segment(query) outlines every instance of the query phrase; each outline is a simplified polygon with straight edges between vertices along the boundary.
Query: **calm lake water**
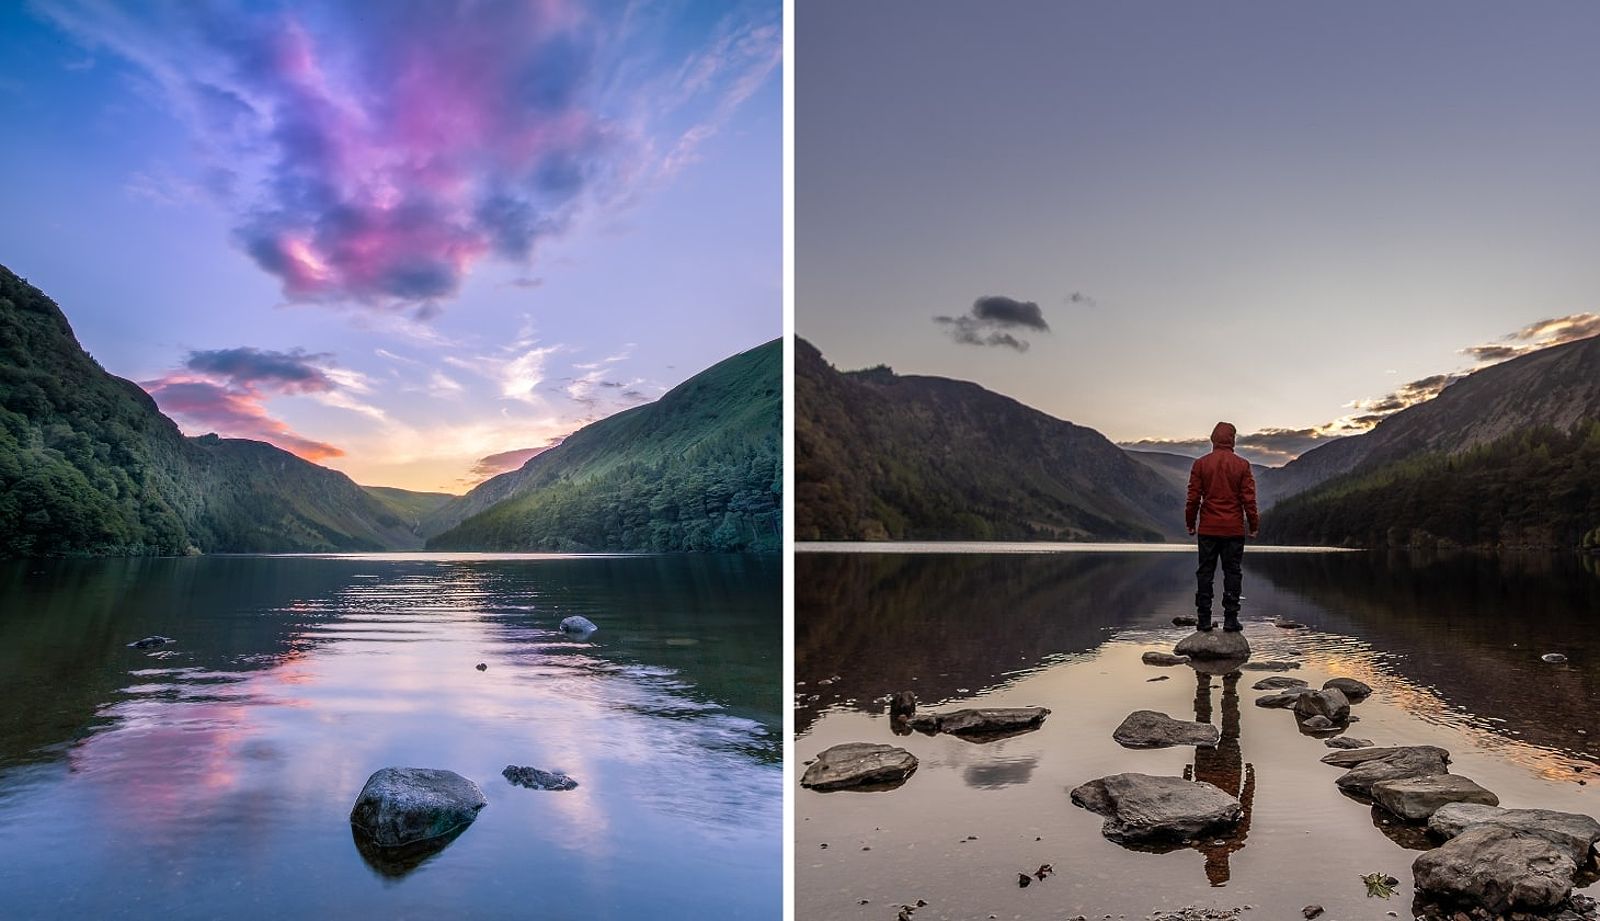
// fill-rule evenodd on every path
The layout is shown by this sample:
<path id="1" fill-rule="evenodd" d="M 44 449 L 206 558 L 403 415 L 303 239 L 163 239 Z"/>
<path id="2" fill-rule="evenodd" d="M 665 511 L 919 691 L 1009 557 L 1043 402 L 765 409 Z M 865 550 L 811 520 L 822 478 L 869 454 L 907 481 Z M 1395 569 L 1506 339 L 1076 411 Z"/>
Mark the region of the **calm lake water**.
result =
<path id="1" fill-rule="evenodd" d="M 903 786 L 886 792 L 796 792 L 797 908 L 800 919 L 893 919 L 899 904 L 927 900 L 916 919 L 1144 917 L 1157 908 L 1254 906 L 1247 918 L 1297 918 L 1306 904 L 1322 904 L 1329 919 L 1411 917 L 1411 863 L 1423 839 L 1337 791 L 1322 740 L 1301 734 L 1290 711 L 1254 707 L 1261 670 L 1207 678 L 1190 669 L 1145 666 L 1140 654 L 1170 647 L 1190 631 L 1170 625 L 1173 615 L 1192 613 L 1194 555 L 1159 549 L 1025 553 L 1026 547 L 979 545 L 925 553 L 802 553 L 797 557 L 797 759 L 804 762 L 831 745 L 851 741 L 889 742 L 910 749 L 922 764 Z M 1318 686 L 1332 676 L 1354 676 L 1375 688 L 1347 734 L 1385 744 L 1439 744 L 1454 753 L 1451 769 L 1497 792 L 1505 806 L 1600 812 L 1600 565 L 1577 557 L 1428 557 L 1355 553 L 1271 553 L 1252 547 L 1245 557 L 1244 618 L 1256 658 L 1300 663 L 1290 674 Z M 1101 817 L 1070 804 L 1067 791 L 1084 782 L 1122 771 L 1197 776 L 1241 797 L 1247 817 L 1236 832 L 1164 854 L 1127 850 L 1101 837 Z M 913 689 L 926 707 L 1045 705 L 1054 711 L 1038 731 L 990 743 L 891 733 L 884 696 Z M 1224 741 L 1215 749 L 1127 750 L 1111 740 L 1113 729 L 1136 708 L 1220 724 Z M 1359 876 L 1381 870 L 1403 881 L 1392 900 L 1369 899 Z M 1057 874 L 1020 889 L 1017 876 L 1046 862 Z M 1269 623 L 1280 614 L 1310 627 L 1286 631 Z M 1540 661 L 1546 651 L 1571 657 L 1563 666 Z"/>
<path id="2" fill-rule="evenodd" d="M 781 569 L 778 558 L 411 555 L 0 562 L 0 917 L 17 918 L 775 918 L 782 912 L 782 688 Z M 347 817 L 368 774 L 386 765 L 452 769 L 482 786 L 489 804 L 465 833 L 417 867 L 362 856 Z M 569 793 L 512 787 L 499 773 L 509 763 L 565 771 L 582 785 Z M 600 626 L 587 641 L 564 637 L 556 624 L 576 613 Z M 143 651 L 124 645 L 152 633 L 173 637 L 177 644 Z"/>

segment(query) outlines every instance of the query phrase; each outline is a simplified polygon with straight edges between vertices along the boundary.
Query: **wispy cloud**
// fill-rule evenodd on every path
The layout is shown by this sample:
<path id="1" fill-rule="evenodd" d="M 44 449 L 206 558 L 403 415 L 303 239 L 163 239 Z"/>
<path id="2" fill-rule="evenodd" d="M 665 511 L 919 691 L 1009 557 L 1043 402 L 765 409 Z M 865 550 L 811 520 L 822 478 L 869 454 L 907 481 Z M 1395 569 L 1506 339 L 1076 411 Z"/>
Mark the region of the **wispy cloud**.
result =
<path id="1" fill-rule="evenodd" d="M 394 2 L 145 4 L 112 0 L 40 0 L 39 9 L 93 54 L 108 53 L 126 61 L 185 124 L 202 159 L 194 181 L 139 174 L 130 183 L 131 193 L 170 202 L 202 186 L 231 213 L 236 243 L 296 301 L 353 303 L 429 315 L 456 292 L 473 266 L 489 256 L 527 264 L 544 242 L 564 234 L 587 209 L 622 206 L 642 176 L 676 173 L 777 67 L 781 45 L 771 5 L 735 6 L 714 29 L 685 14 L 643 39 L 576 0 L 456 4 L 402 0 Z M 643 96 L 663 78 L 620 83 L 612 77 L 640 58 L 676 80 L 675 94 Z"/>

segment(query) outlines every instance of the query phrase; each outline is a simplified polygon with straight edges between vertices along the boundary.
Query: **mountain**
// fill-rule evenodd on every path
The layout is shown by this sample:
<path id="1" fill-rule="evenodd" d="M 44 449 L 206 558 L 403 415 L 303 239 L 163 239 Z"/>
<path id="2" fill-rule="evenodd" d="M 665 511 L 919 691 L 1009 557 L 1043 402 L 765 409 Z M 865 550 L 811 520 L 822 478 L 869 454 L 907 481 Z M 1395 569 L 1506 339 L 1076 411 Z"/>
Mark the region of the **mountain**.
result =
<path id="1" fill-rule="evenodd" d="M 1304 492 L 1332 478 L 1377 467 L 1424 453 L 1456 454 L 1528 428 L 1543 425 L 1567 432 L 1582 421 L 1600 418 L 1600 337 L 1593 337 L 1539 350 L 1477 371 L 1443 389 L 1435 398 L 1388 416 L 1367 433 L 1338 439 L 1310 451 L 1280 468 L 1274 468 L 1262 479 L 1279 501 Z"/>
<path id="2" fill-rule="evenodd" d="M 796 535 L 801 540 L 938 539 L 1162 540 L 1182 534 L 1183 489 L 1175 489 L 1169 478 L 1130 456 L 1095 430 L 1060 420 L 972 383 L 931 376 L 899 375 L 884 367 L 843 373 L 833 368 L 810 342 L 796 340 Z"/>
<path id="3" fill-rule="evenodd" d="M 1600 336 L 1543 349 L 1472 373 L 1428 401 L 1387 417 L 1369 432 L 1327 444 L 1270 473 L 1268 482 L 1279 499 L 1263 522 L 1263 538 L 1282 543 L 1326 543 L 1363 546 L 1573 547 L 1585 540 L 1600 541 Z"/>
<path id="4" fill-rule="evenodd" d="M 0 557 L 208 552 L 376 550 L 419 546 L 420 539 L 401 517 L 344 476 L 263 443 L 209 436 L 187 439 L 136 384 L 109 374 L 81 348 L 60 308 L 36 288 L 0 265 Z"/>
<path id="5" fill-rule="evenodd" d="M 1189 476 L 1195 457 L 1164 452 L 1124 449 L 1128 455 L 1161 475 L 1177 490 L 1186 497 Z M 1267 504 L 1266 496 L 1262 493 L 1262 480 L 1267 471 L 1274 469 L 1258 464 L 1251 464 L 1252 471 L 1257 481 L 1258 504 L 1263 505 Z"/>
<path id="6" fill-rule="evenodd" d="M 403 521 L 413 533 L 420 533 L 422 521 L 441 507 L 457 497 L 451 493 L 413 491 L 395 487 L 361 486 L 368 495 L 377 500 Z"/>
<path id="7" fill-rule="evenodd" d="M 782 389 L 782 341 L 774 340 L 721 362 L 687 380 L 656 401 L 626 410 L 584 427 L 515 470 L 489 479 L 463 496 L 445 503 L 422 519 L 428 549 L 559 551 L 764 551 L 781 549 Z"/>

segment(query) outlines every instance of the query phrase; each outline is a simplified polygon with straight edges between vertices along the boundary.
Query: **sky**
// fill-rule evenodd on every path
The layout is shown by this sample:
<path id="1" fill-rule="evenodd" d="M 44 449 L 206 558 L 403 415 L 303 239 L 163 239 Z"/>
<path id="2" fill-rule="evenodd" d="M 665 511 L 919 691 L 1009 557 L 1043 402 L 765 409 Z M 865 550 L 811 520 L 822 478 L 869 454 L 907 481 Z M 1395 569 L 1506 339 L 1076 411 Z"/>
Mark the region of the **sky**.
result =
<path id="1" fill-rule="evenodd" d="M 184 2 L 43 0 L 0 6 L 0 189 L 9 219 L 0 223 L 0 261 L 60 303 L 83 346 L 110 372 L 140 383 L 187 433 L 260 438 L 369 484 L 457 492 L 550 446 L 588 422 L 656 398 L 697 371 L 782 334 L 782 192 L 781 5 L 775 0 L 698 3 L 555 0 Z"/>
<path id="2" fill-rule="evenodd" d="M 1218 419 L 1239 426 L 1241 453 L 1272 465 L 1435 393 L 1461 373 L 1527 349 L 1600 332 L 1600 55 L 1600 5 L 1575 3 L 1524 6 L 1476 2 L 1016 2 L 981 4 L 945 0 L 815 1 L 796 7 L 795 328 L 840 369 L 886 364 L 898 371 L 967 379 L 1127 444 L 1197 451 Z"/>

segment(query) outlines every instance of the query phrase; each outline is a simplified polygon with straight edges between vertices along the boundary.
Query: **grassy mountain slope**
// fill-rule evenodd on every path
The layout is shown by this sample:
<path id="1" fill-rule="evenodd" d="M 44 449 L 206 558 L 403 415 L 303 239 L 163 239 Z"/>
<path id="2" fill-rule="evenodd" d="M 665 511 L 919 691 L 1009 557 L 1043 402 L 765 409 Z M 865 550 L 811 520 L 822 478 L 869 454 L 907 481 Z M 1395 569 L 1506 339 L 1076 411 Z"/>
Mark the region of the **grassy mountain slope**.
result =
<path id="1" fill-rule="evenodd" d="M 214 437 L 186 438 L 137 385 L 107 373 L 81 348 L 60 308 L 39 290 L 0 265 L 0 556 L 36 556 L 210 552 L 372 550 L 416 546 L 420 541 L 401 518 L 344 476 L 262 443 Z"/>
<path id="2" fill-rule="evenodd" d="M 402 520 L 413 533 L 419 532 L 422 520 L 458 496 L 449 493 L 412 491 L 396 487 L 363 486 L 360 488 Z"/>
<path id="3" fill-rule="evenodd" d="M 689 379 L 654 402 L 621 412 L 583 428 L 514 471 L 497 476 L 435 510 L 422 523 L 430 549 L 674 551 L 683 550 L 775 550 L 781 546 L 778 510 L 781 493 L 782 355 L 779 339 L 727 359 Z"/>
<path id="4" fill-rule="evenodd" d="M 974 384 L 935 377 L 897 375 L 885 368 L 843 373 L 830 366 L 815 347 L 802 340 L 796 342 L 796 534 L 801 539 L 983 539 L 1160 540 L 1181 533 L 1183 491 L 1093 430 L 1059 420 Z"/>

